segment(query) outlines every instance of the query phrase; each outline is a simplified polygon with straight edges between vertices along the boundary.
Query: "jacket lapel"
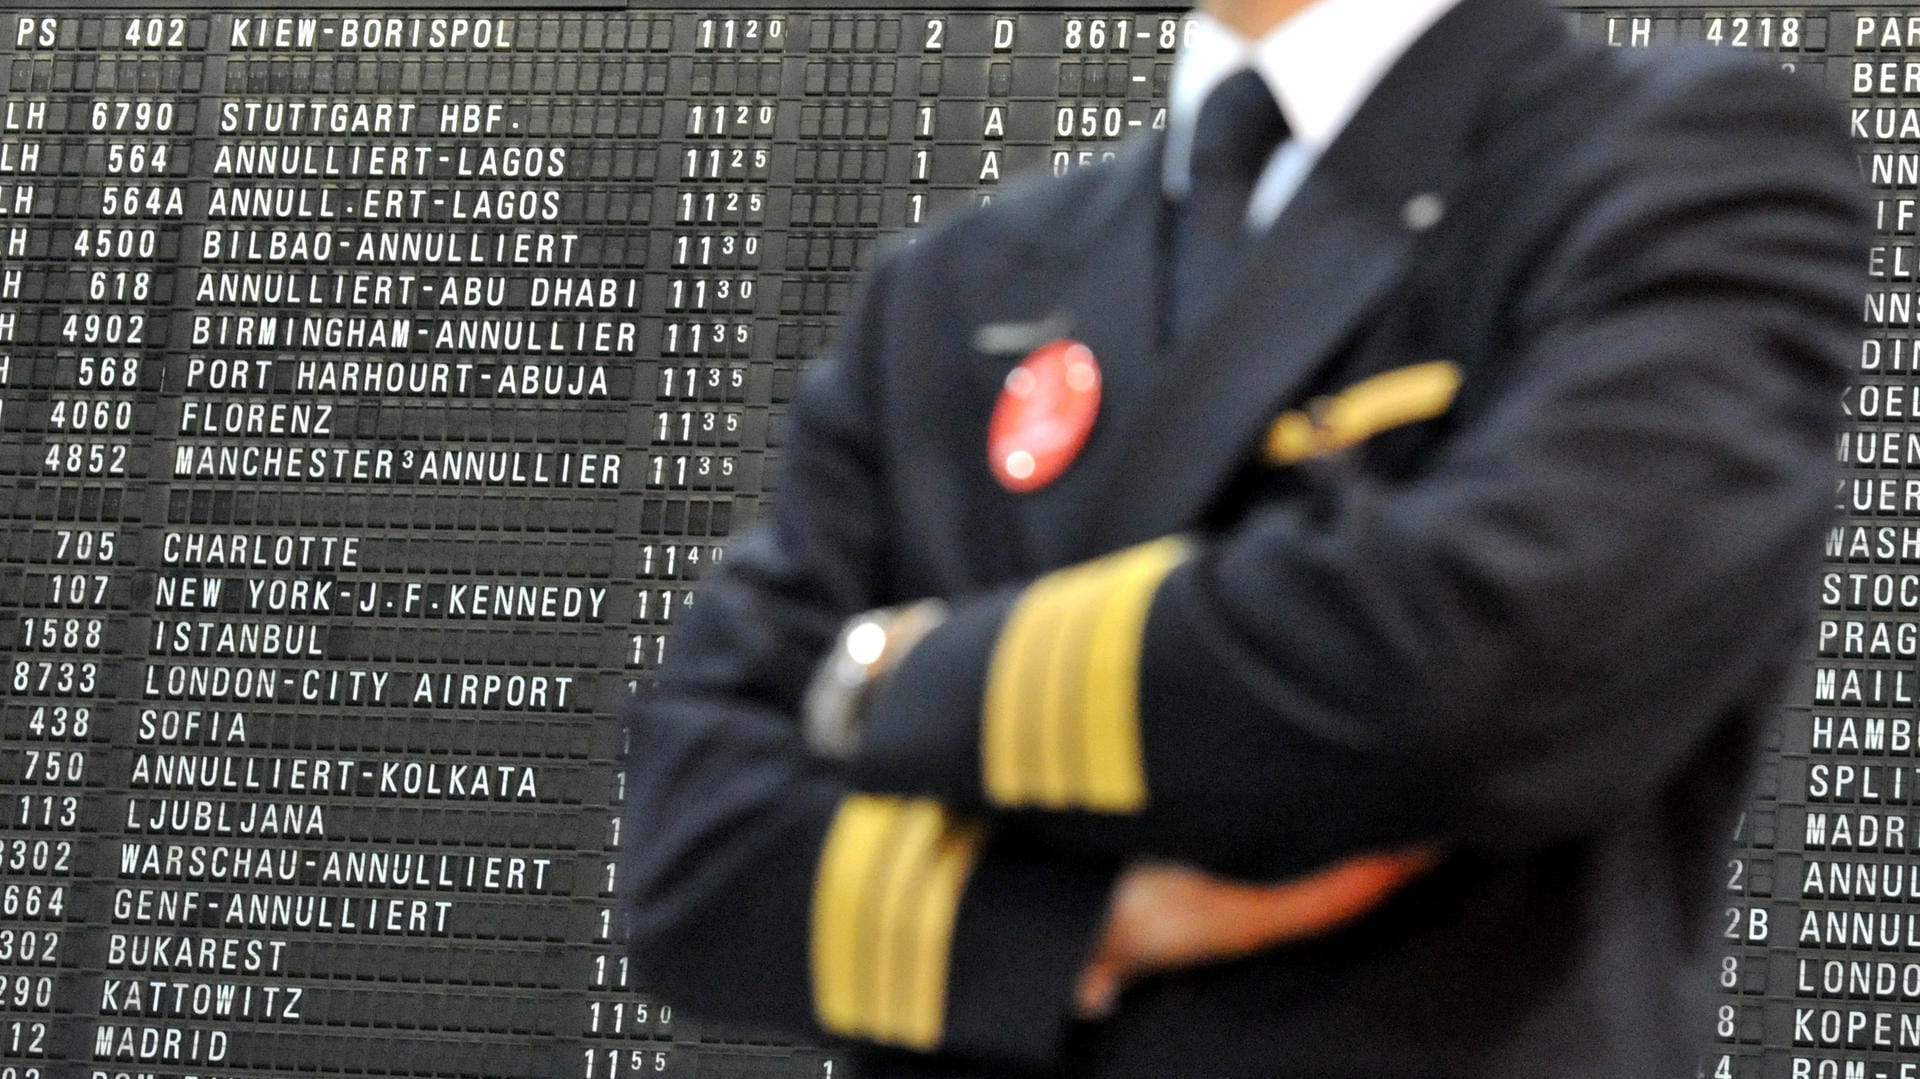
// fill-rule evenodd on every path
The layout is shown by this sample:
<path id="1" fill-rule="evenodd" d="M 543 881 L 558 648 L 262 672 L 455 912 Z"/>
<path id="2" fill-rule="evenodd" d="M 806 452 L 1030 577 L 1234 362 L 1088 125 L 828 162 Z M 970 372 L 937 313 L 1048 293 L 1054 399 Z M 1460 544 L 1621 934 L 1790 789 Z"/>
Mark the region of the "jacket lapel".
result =
<path id="1" fill-rule="evenodd" d="M 1317 165 L 1248 261 L 1248 269 L 1189 348 L 1163 359 L 1167 374 L 1149 404 L 1119 422 L 1125 446 L 1105 473 L 1108 489 L 1076 519 L 1045 520 L 1075 553 L 1092 553 L 1191 528 L 1237 468 L 1244 464 L 1273 416 L 1296 399 L 1363 326 L 1363 319 L 1404 275 L 1421 228 L 1433 223 L 1423 208 L 1448 205 L 1469 158 L 1473 130 L 1498 79 L 1511 77 L 1540 33 L 1563 33 L 1555 13 L 1532 0 L 1466 0 L 1428 31 L 1390 71 Z M 1098 291 L 1110 289 L 1146 306 L 1138 291 L 1151 277 L 1135 270 L 1140 254 L 1129 249 L 1126 260 L 1089 275 Z M 1135 350 L 1151 338 L 1151 326 L 1108 304 Z M 1135 225 L 1150 244 L 1154 229 Z"/>

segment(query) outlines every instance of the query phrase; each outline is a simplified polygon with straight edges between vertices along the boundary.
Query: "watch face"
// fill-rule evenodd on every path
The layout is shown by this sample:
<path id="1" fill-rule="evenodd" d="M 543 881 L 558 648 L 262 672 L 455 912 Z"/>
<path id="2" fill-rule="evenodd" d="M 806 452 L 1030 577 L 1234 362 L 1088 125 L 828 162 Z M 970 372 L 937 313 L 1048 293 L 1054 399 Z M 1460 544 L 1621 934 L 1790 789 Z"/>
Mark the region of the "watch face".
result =
<path id="1" fill-rule="evenodd" d="M 809 746 L 816 755 L 832 760 L 849 760 L 859 748 L 859 725 L 865 699 L 888 651 L 891 612 L 875 611 L 858 616 L 847 624 L 814 673 L 803 700 L 803 730 Z"/>
<path id="2" fill-rule="evenodd" d="M 861 616 L 842 636 L 843 653 L 854 663 L 864 667 L 870 667 L 879 662 L 886 651 L 888 643 L 888 633 L 886 625 L 880 619 L 870 616 Z"/>

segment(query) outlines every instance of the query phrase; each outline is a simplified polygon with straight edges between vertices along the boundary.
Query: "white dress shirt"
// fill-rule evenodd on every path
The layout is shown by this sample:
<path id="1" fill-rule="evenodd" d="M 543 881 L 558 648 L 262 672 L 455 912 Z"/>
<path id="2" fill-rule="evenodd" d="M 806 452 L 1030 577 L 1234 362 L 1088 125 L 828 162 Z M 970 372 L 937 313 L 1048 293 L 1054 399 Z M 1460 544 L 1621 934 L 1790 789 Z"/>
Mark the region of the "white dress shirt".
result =
<path id="1" fill-rule="evenodd" d="M 1311 169 L 1387 71 L 1424 32 L 1459 0 L 1318 0 L 1251 43 L 1209 15 L 1197 14 L 1187 45 L 1180 55 L 1170 88 L 1164 184 L 1169 197 L 1181 198 L 1189 187 L 1189 158 L 1199 113 L 1208 95 L 1224 80 L 1250 66 L 1265 79 L 1289 125 L 1292 137 L 1274 153 L 1249 200 L 1248 227 L 1259 230 L 1273 223 Z"/>

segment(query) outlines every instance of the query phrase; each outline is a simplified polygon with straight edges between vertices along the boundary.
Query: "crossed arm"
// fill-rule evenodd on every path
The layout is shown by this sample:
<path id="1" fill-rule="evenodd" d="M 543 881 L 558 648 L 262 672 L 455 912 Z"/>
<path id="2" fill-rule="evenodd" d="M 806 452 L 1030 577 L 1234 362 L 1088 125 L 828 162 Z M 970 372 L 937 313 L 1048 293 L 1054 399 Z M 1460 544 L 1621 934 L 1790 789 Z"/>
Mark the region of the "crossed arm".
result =
<path id="1" fill-rule="evenodd" d="M 995 595 L 950 597 L 954 615 L 910 652 L 873 707 L 862 754 L 849 770 L 813 759 L 793 719 L 811 669 L 846 617 L 911 597 L 890 592 L 876 377 L 895 290 L 917 287 L 911 257 L 880 267 L 834 353 L 813 371 L 795 402 L 782 492 L 770 524 L 739 542 L 702 590 L 659 687 L 632 706 L 628 837 L 632 944 L 642 977 L 695 1009 L 813 1033 L 1034 1065 L 1050 1059 L 1121 866 L 1139 858 L 1167 858 L 1258 881 L 1286 878 L 1362 852 L 1435 841 L 1512 855 L 1596 830 L 1660 789 L 1783 654 L 1831 492 L 1826 454 L 1857 295 L 1859 202 L 1824 109 L 1738 119 L 1728 130 L 1767 130 L 1750 152 L 1700 151 L 1688 106 L 1654 117 L 1580 202 L 1519 303 L 1505 381 L 1416 478 L 1393 485 L 1358 477 L 1317 502 L 1260 507 L 1227 533 L 1176 538 L 1056 572 Z M 1720 100 L 1754 100 L 1750 84 Z"/>

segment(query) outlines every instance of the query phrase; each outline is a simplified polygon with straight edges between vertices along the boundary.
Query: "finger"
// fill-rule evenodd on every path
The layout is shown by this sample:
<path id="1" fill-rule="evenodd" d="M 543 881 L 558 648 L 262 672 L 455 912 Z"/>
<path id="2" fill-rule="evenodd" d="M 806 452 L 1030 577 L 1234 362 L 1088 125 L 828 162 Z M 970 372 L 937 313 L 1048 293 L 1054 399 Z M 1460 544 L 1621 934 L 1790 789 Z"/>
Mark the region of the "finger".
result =
<path id="1" fill-rule="evenodd" d="M 1075 990 L 1074 1011 L 1076 1017 L 1083 1020 L 1096 1021 L 1108 1018 L 1116 1006 L 1123 980 L 1117 967 L 1110 963 L 1094 962 L 1083 972 Z"/>
<path id="2" fill-rule="evenodd" d="M 1201 963 L 1242 957 L 1282 944 L 1324 934 L 1371 911 L 1416 876 L 1434 867 L 1438 857 L 1425 849 L 1359 856 L 1309 876 L 1275 884 L 1258 885 L 1226 880 L 1188 867 L 1165 865 L 1135 867 L 1127 876 L 1116 903 L 1112 939 L 1133 974 L 1188 967 Z"/>
<path id="3" fill-rule="evenodd" d="M 1426 852 L 1358 856 L 1311 876 L 1269 886 L 1221 884 L 1213 897 L 1218 933 L 1213 944 L 1236 954 L 1319 935 L 1352 921 L 1379 906 L 1412 879 L 1433 867 L 1436 859 Z"/>

